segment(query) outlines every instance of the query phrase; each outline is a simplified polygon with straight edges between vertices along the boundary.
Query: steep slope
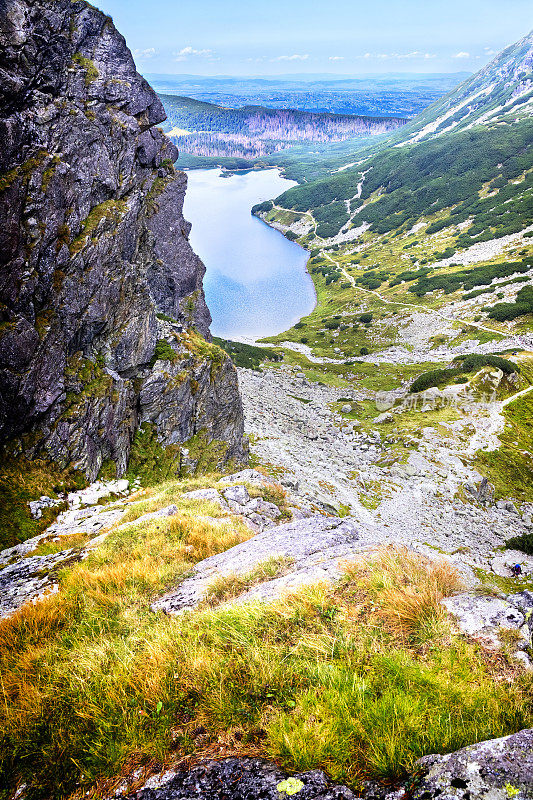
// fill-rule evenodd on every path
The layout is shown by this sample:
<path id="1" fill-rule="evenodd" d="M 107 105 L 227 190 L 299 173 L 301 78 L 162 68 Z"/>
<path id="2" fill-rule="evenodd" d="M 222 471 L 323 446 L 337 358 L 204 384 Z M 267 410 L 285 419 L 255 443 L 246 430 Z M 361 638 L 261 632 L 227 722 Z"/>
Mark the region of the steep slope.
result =
<path id="1" fill-rule="evenodd" d="M 105 461 L 112 461 L 119 476 L 124 473 L 139 426 L 158 448 L 170 446 L 178 469 L 181 459 L 179 444 L 193 437 L 220 441 L 223 458 L 243 458 L 242 413 L 235 369 L 223 352 L 208 342 L 210 317 L 202 290 L 203 265 L 190 248 L 182 208 L 186 179 L 172 167 L 178 151 L 156 126 L 165 116 L 158 97 L 136 70 L 126 43 L 109 18 L 83 0 L 2 0 L 0 7 L 0 173 L 0 442 L 9 444 L 8 451 L 50 457 L 62 465 L 74 465 L 93 479 Z"/>
<path id="2" fill-rule="evenodd" d="M 405 129 L 406 142 L 414 142 L 481 124 L 505 120 L 514 121 L 531 116 L 533 109 L 533 30 L 521 40 L 507 48 L 485 67 L 473 76 L 465 81 L 445 97 L 433 104 Z"/>
<path id="3" fill-rule="evenodd" d="M 319 225 L 318 234 L 327 240 L 343 231 L 350 240 L 358 237 L 349 231 L 367 224 L 374 233 L 405 232 L 425 216 L 434 223 L 428 232 L 433 233 L 453 225 L 459 227 L 455 244 L 460 248 L 523 230 L 531 218 L 532 178 L 532 93 L 533 33 L 507 49 L 489 65 L 407 125 L 380 152 L 322 180 L 289 190 L 277 200 L 278 205 L 300 212 L 312 210 Z"/>

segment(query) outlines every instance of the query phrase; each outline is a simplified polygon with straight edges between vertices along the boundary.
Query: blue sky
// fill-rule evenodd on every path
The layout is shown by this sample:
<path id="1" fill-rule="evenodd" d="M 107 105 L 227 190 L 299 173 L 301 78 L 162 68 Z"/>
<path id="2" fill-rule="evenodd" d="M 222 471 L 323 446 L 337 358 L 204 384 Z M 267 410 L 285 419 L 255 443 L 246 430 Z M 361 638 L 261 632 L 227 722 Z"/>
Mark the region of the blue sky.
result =
<path id="1" fill-rule="evenodd" d="M 532 0 L 357 0 L 181 0 L 100 0 L 100 7 L 112 16 L 118 28 L 126 37 L 140 72 L 166 73 L 250 75 L 327 72 L 353 75 L 382 72 L 448 72 L 477 70 L 497 52 L 526 34 L 533 25 Z"/>

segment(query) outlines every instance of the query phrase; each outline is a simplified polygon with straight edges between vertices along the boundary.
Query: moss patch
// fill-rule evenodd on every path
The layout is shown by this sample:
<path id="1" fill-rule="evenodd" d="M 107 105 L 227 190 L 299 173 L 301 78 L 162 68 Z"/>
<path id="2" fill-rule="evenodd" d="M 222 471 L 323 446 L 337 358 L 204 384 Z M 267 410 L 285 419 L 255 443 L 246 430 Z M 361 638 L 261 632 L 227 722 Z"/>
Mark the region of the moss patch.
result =
<path id="1" fill-rule="evenodd" d="M 40 168 L 48 156 L 46 151 L 40 150 L 37 154 L 23 163 L 0 175 L 0 193 L 9 188 L 17 179 L 21 179 L 26 182 L 33 174 L 36 170 Z"/>
<path id="2" fill-rule="evenodd" d="M 72 61 L 84 70 L 85 70 L 85 85 L 87 87 L 99 78 L 99 73 L 93 61 L 83 56 L 80 52 L 76 52 L 72 57 Z"/>
<path id="3" fill-rule="evenodd" d="M 174 363 L 179 357 L 177 353 L 167 341 L 163 339 L 159 339 L 156 343 L 154 354 L 150 362 L 150 366 L 154 366 L 158 360 L 165 360 Z"/>
<path id="4" fill-rule="evenodd" d="M 82 224 L 82 230 L 69 245 L 71 254 L 75 254 L 81 251 L 93 234 L 101 221 L 104 220 L 115 224 L 119 222 L 125 214 L 128 208 L 126 201 L 110 199 L 94 207 Z"/>

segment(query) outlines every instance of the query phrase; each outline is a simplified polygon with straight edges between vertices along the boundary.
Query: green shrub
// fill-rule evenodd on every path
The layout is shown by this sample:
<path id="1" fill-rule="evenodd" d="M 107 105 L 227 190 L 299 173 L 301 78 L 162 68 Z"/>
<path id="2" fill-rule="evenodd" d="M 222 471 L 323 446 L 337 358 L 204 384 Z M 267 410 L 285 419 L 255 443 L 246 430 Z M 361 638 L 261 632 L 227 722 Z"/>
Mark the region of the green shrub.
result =
<path id="1" fill-rule="evenodd" d="M 446 273 L 439 270 L 437 274 L 432 271 L 420 276 L 415 284 L 409 287 L 409 291 L 423 297 L 426 293 L 441 289 L 447 294 L 457 291 L 462 287 L 466 290 L 473 289 L 477 286 L 490 285 L 494 279 L 510 276 L 517 272 L 522 274 L 530 271 L 533 267 L 533 258 L 529 257 L 521 261 L 487 265 L 465 269 L 455 273 Z"/>
<path id="2" fill-rule="evenodd" d="M 178 358 L 178 354 L 167 341 L 163 339 L 159 339 L 156 343 L 155 351 L 150 363 L 152 366 L 159 360 L 164 360 L 172 362 L 176 361 Z"/>
<path id="3" fill-rule="evenodd" d="M 423 391 L 429 388 L 446 386 L 451 382 L 463 382 L 458 379 L 479 370 L 486 366 L 491 366 L 500 369 L 506 374 L 511 374 L 520 370 L 515 363 L 494 355 L 485 355 L 471 354 L 466 356 L 457 356 L 453 362 L 454 366 L 430 371 L 421 375 L 412 382 L 409 391 L 413 393 Z"/>
<path id="4" fill-rule="evenodd" d="M 262 348 L 234 341 L 221 339 L 217 337 L 213 337 L 213 342 L 223 349 L 229 355 L 236 366 L 257 370 L 262 362 L 266 360 L 278 362 L 283 360 L 283 354 L 271 348 Z"/>
<path id="5" fill-rule="evenodd" d="M 271 200 L 268 200 L 255 205 L 251 208 L 251 213 L 255 215 L 261 213 L 267 213 L 271 211 L 274 205 Z"/>
<path id="6" fill-rule="evenodd" d="M 368 312 L 365 312 L 359 316 L 359 320 L 363 323 L 365 324 L 369 324 L 372 322 L 373 318 L 373 314 Z"/>
<path id="7" fill-rule="evenodd" d="M 491 366 L 500 369 L 506 374 L 510 374 L 520 372 L 518 365 L 511 361 L 496 355 L 488 354 L 484 355 L 480 354 L 470 354 L 466 356 L 458 356 L 454 359 L 454 363 L 460 363 L 463 371 L 468 372 L 477 371 L 485 366 Z"/>
<path id="8" fill-rule="evenodd" d="M 472 227 L 459 235 L 456 246 L 463 247 L 523 230 L 531 221 L 531 191 L 533 187 L 532 156 L 530 144 L 533 133 L 533 121 L 528 119 L 509 125 L 494 127 L 479 126 L 400 148 L 390 147 L 371 157 L 355 170 L 349 169 L 314 182 L 309 182 L 289 190 L 279 197 L 277 202 L 284 207 L 304 211 L 314 209 L 323 213 L 324 236 L 337 232 L 348 217 L 343 201 L 354 197 L 362 169 L 366 174 L 360 199 L 351 201 L 350 210 L 357 211 L 378 190 L 381 194 L 378 200 L 365 206 L 360 218 L 369 223 L 373 232 L 381 234 L 408 229 L 430 210 L 433 214 L 443 213 L 443 217 L 427 226 L 428 234 L 474 219 Z M 496 174 L 498 183 L 505 182 L 496 196 L 480 197 L 479 192 Z M 513 180 L 525 174 L 518 191 Z"/>
<path id="9" fill-rule="evenodd" d="M 505 544 L 505 548 L 519 550 L 525 553 L 525 554 L 533 556 L 533 533 L 528 533 L 508 539 Z"/>
<path id="10" fill-rule="evenodd" d="M 462 368 L 444 368 L 430 371 L 421 375 L 412 382 L 409 391 L 412 393 L 420 392 L 433 387 L 440 387 L 448 384 L 453 378 L 463 374 Z"/>
<path id="11" fill-rule="evenodd" d="M 524 286 L 518 293 L 515 301 L 508 303 L 499 303 L 489 309 L 488 317 L 499 321 L 509 321 L 521 316 L 528 314 L 533 314 L 533 286 Z"/>

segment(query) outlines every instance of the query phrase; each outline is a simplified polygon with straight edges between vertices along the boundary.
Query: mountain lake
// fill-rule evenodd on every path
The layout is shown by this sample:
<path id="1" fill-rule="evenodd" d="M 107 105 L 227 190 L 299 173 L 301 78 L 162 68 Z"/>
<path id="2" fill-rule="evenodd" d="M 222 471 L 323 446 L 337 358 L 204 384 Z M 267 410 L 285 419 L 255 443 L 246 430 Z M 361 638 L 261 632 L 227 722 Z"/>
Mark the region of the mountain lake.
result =
<path id="1" fill-rule="evenodd" d="M 282 177 L 275 168 L 225 176 L 220 169 L 187 170 L 188 184 L 184 206 L 184 217 L 192 223 L 190 238 L 191 244 L 206 266 L 204 286 L 207 303 L 213 318 L 212 333 L 219 337 L 246 341 L 279 333 L 289 328 L 303 316 L 311 312 L 316 304 L 314 287 L 306 268 L 309 253 L 251 214 L 252 205 L 273 198 L 296 184 Z"/>

